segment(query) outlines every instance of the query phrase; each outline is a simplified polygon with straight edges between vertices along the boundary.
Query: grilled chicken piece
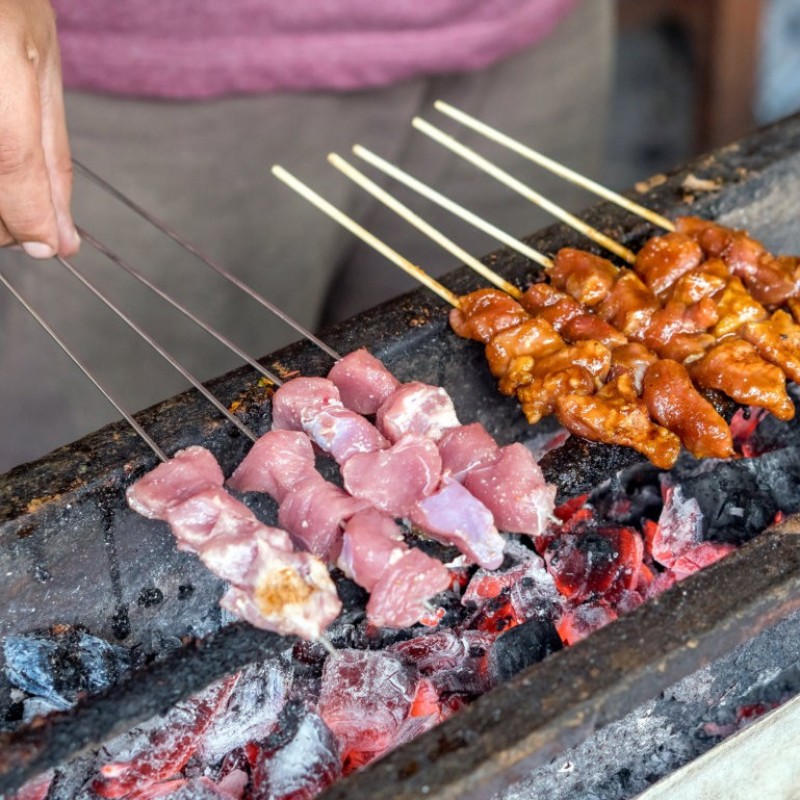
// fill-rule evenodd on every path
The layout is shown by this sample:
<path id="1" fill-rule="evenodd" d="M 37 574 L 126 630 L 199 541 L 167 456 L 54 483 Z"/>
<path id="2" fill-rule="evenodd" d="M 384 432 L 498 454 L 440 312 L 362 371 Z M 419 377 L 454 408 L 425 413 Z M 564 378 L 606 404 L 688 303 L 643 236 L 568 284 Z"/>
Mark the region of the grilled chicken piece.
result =
<path id="1" fill-rule="evenodd" d="M 670 300 L 687 305 L 698 302 L 703 299 L 713 297 L 724 290 L 730 277 L 730 271 L 720 259 L 708 259 L 697 270 L 684 274 L 673 285 L 667 294 Z"/>
<path id="2" fill-rule="evenodd" d="M 518 388 L 531 382 L 534 363 L 538 359 L 552 354 L 564 349 L 566 345 L 564 341 L 547 321 L 529 318 L 525 322 L 497 333 L 486 347 L 486 357 L 492 374 L 499 379 L 499 389 L 504 394 L 513 396 Z"/>
<path id="3" fill-rule="evenodd" d="M 627 336 L 641 335 L 650 323 L 653 316 L 662 306 L 653 293 L 633 271 L 620 269 L 618 279 L 605 299 L 597 306 L 597 313 L 615 328 Z"/>
<path id="4" fill-rule="evenodd" d="M 549 356 L 536 360 L 532 367 L 530 383 L 519 388 L 517 395 L 529 423 L 533 424 L 554 411 L 556 399 L 563 394 L 591 394 L 602 385 L 608 374 L 611 364 L 611 351 L 599 342 L 590 340 L 576 343 Z"/>
<path id="5" fill-rule="evenodd" d="M 784 374 L 779 367 L 765 362 L 750 343 L 738 338 L 729 338 L 712 347 L 703 357 L 687 366 L 691 378 L 702 386 L 720 390 L 742 405 L 752 405 L 766 409 L 779 419 L 785 421 L 793 418 L 795 411 L 794 406 L 786 391 Z"/>
<path id="6" fill-rule="evenodd" d="M 755 299 L 768 306 L 780 305 L 800 293 L 800 271 L 799 258 L 792 256 L 774 256 L 767 252 L 763 245 L 749 236 L 746 231 L 733 230 L 712 222 L 695 217 L 683 217 L 676 220 L 677 230 L 693 239 L 700 245 L 707 257 L 721 258 L 733 273 L 741 278 Z"/>
<path id="7" fill-rule="evenodd" d="M 781 367 L 788 377 L 796 383 L 800 383 L 800 326 L 794 323 L 790 315 L 782 309 L 774 312 L 768 320 L 748 324 L 743 327 L 743 338 L 754 346 L 762 358 Z"/>
<path id="8" fill-rule="evenodd" d="M 637 394 L 641 395 L 643 387 L 644 376 L 650 366 L 659 360 L 657 355 L 650 349 L 639 343 L 632 342 L 612 350 L 612 364 L 609 374 L 609 380 L 613 380 L 624 373 L 630 375 Z"/>
<path id="9" fill-rule="evenodd" d="M 518 302 L 500 290 L 494 289 L 486 289 L 473 292 L 460 298 L 460 306 L 451 310 L 449 319 L 451 327 L 457 335 L 488 344 L 494 335 L 505 329 L 519 324 L 529 319 L 529 315 Z"/>
<path id="10" fill-rule="evenodd" d="M 681 445 L 679 438 L 673 433 L 651 420 L 645 401 L 638 396 L 630 374 L 621 374 L 593 396 L 570 394 L 559 397 L 556 402 L 556 414 L 562 425 L 573 434 L 595 441 L 630 447 L 646 456 L 659 468 L 670 469 L 677 459 Z"/>
<path id="11" fill-rule="evenodd" d="M 686 235 L 678 233 L 668 233 L 662 236 L 652 237 L 637 254 L 634 270 L 655 293 L 660 295 L 670 288 L 682 276 L 697 269 L 703 260 L 704 254 L 699 244 Z"/>
<path id="12" fill-rule="evenodd" d="M 694 386 L 685 367 L 675 361 L 665 359 L 653 362 L 644 375 L 642 397 L 652 418 L 661 425 L 678 435 L 684 446 L 697 458 L 728 458 L 734 454 L 732 436 L 729 426 L 708 401 L 703 398 Z"/>
<path id="13" fill-rule="evenodd" d="M 556 255 L 553 266 L 549 273 L 549 278 L 554 286 L 576 299 L 581 305 L 591 308 L 603 302 L 617 281 L 618 269 L 608 260 L 574 248 L 562 248 Z"/>
<path id="14" fill-rule="evenodd" d="M 731 276 L 724 290 L 716 298 L 717 305 L 719 310 L 719 320 L 711 332 L 718 338 L 737 331 L 743 325 L 750 322 L 757 322 L 767 318 L 767 312 L 761 304 L 754 300 L 745 288 L 740 278 L 736 276 Z"/>
<path id="15" fill-rule="evenodd" d="M 714 301 L 709 298 L 705 298 L 690 308 L 680 303 L 670 302 L 653 314 L 647 327 L 632 338 L 639 340 L 663 358 L 667 358 L 683 362 L 687 357 L 703 354 L 715 341 L 715 337 L 704 332 L 717 321 L 719 315 Z"/>
<path id="16" fill-rule="evenodd" d="M 575 299 L 548 284 L 533 284 L 523 295 L 520 301 L 522 306 L 534 317 L 545 320 L 551 324 L 555 330 L 571 341 L 594 339 L 613 349 L 627 342 L 627 337 L 593 313 L 587 313 L 585 308 Z"/>

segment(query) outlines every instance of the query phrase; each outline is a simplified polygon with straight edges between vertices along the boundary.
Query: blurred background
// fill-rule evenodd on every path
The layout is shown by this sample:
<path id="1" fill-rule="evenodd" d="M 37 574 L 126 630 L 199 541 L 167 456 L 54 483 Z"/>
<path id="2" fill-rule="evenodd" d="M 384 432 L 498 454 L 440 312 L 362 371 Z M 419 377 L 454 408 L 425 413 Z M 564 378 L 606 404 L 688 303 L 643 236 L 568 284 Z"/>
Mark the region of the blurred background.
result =
<path id="1" fill-rule="evenodd" d="M 767 124 L 800 109 L 800 2 L 796 0 L 617 0 L 618 32 L 616 65 L 604 180 L 618 188 L 627 188 L 640 179 L 680 163 L 693 155 L 729 143 L 759 125 Z"/>
<path id="2" fill-rule="evenodd" d="M 552 139 L 547 153 L 620 190 L 800 109 L 800 0 L 614 0 L 594 7 L 595 0 L 583 0 L 564 24 L 577 43 L 561 53 L 557 74 L 544 72 L 550 95 L 561 93 L 552 115 L 539 108 L 536 92 L 512 56 L 510 73 L 523 87 L 504 98 L 492 97 L 485 85 L 477 94 L 460 93 L 457 80 L 441 75 L 421 97 L 427 103 L 438 95 L 456 105 L 466 96 L 467 110 L 523 138 L 529 133 L 513 127 L 528 114 L 540 113 Z M 287 130 L 287 138 L 300 140 L 300 153 L 292 156 L 279 145 L 258 152 L 260 130 L 282 124 L 278 114 L 225 126 L 191 116 L 191 103 L 178 110 L 175 124 L 158 129 L 161 141 L 155 148 L 146 136 L 154 106 L 141 106 L 146 115 L 121 114 L 126 103 L 113 98 L 110 113 L 98 104 L 94 120 L 72 128 L 74 153 L 166 221 L 291 313 L 314 320 L 307 289 L 330 290 L 322 321 L 332 323 L 414 285 L 278 184 L 268 174 L 270 159 L 279 159 L 332 199 L 350 199 L 352 212 L 380 236 L 391 213 L 373 210 L 366 215 L 323 159 L 329 149 L 345 150 L 359 137 L 384 156 L 382 132 L 354 124 L 334 110 L 315 125 L 324 131 Z M 0 295 L 0 473 L 98 428 L 118 416 L 11 298 Z M 54 264 L 21 263 L 14 254 L 0 252 L 0 267 L 15 279 L 68 341 L 75 341 L 75 327 L 84 333 L 77 352 L 130 410 L 140 409 L 187 388 L 186 382 L 95 302 L 91 307 L 78 302 L 79 287 Z M 296 333 L 270 320 L 260 306 L 226 299 L 225 286 L 188 255 L 81 179 L 77 184 L 78 220 L 151 276 L 168 279 L 176 292 L 188 290 L 196 311 L 257 357 L 298 338 Z M 147 324 L 167 314 L 165 346 L 203 381 L 238 365 L 238 360 L 142 291 L 138 306 Z M 518 235 L 529 234 L 550 220 L 517 198 L 492 207 L 497 222 Z M 592 107 L 591 73 L 562 87 L 558 82 L 580 58 L 589 41 L 604 49 L 602 63 L 611 66 L 610 99 L 606 65 L 600 72 Z M 438 164 L 448 158 L 434 153 L 434 176 L 427 165 L 415 172 L 471 207 L 458 191 L 474 192 L 477 181 L 470 165 L 446 166 L 449 190 L 436 183 Z M 203 132 L 225 127 L 225 149 L 252 149 L 248 168 L 235 170 L 204 150 Z M 403 253 L 437 274 L 457 266 L 419 241 L 387 239 Z M 115 270 L 86 245 L 77 260 L 101 287 L 114 291 Z M 478 256 L 495 247 L 440 218 L 433 209 L 424 214 Z M 161 172 L 139 176 L 135 148 L 160 155 Z M 415 110 L 399 103 L 383 110 L 389 125 L 406 127 Z M 439 147 L 418 138 L 397 149 L 404 157 Z M 566 194 L 556 198 L 575 211 L 593 203 L 591 196 Z M 310 250 L 309 233 L 326 238 L 335 255 Z M 301 287 L 280 298 L 268 281 L 277 278 Z M 276 233 L 264 222 L 280 206 L 287 223 Z M 67 109 L 93 107 L 89 96 L 72 93 Z M 97 141 L 120 137 L 118 151 L 96 152 Z M 314 276 L 334 262 L 348 268 L 323 280 Z M 520 62 L 543 83 L 539 61 Z M 121 287 L 123 302 L 139 295 L 137 285 Z M 188 180 L 199 171 L 207 176 L 200 190 Z M 600 19 L 596 30 L 580 30 L 589 11 L 588 19 Z M 537 188 L 560 182 L 536 174 Z M 562 124 L 584 106 L 577 125 Z M 243 234 L 229 222 L 246 223 Z M 520 107 L 508 114 L 509 99 Z"/>

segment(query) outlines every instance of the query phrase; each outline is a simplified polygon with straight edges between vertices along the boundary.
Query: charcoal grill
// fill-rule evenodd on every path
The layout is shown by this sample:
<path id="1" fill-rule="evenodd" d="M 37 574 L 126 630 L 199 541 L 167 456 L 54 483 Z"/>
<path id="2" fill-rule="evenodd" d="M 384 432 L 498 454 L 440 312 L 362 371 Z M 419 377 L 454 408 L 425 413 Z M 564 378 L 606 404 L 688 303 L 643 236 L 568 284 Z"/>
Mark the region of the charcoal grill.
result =
<path id="1" fill-rule="evenodd" d="M 0 478 L 1 636 L 60 623 L 79 623 L 107 639 L 139 643 L 147 653 L 170 647 L 170 653 L 109 694 L 83 700 L 73 711 L 54 715 L 0 739 L 0 792 L 16 787 L 33 775 L 161 711 L 224 674 L 286 646 L 279 637 L 236 624 L 223 629 L 217 601 L 223 586 L 193 559 L 176 551 L 166 530 L 132 513 L 124 502 L 124 486 L 156 465 L 155 457 L 126 425 L 118 422 Z M 624 714 L 646 699 L 800 609 L 800 520 L 791 517 L 716 565 L 686 580 L 629 616 L 518 675 L 436 729 L 327 791 L 326 797 L 484 797 Z M 775 252 L 800 251 L 796 209 L 800 206 L 800 116 L 795 116 L 641 187 L 638 199 L 667 215 L 694 213 L 750 229 Z M 323 338 L 340 353 L 366 345 L 399 377 L 440 384 L 450 392 L 462 420 L 480 420 L 501 444 L 532 436 L 514 402 L 499 396 L 485 366 L 481 348 L 448 332 L 444 304 L 421 290 L 392 301 L 325 332 Z M 250 443 L 216 415 L 196 392 L 186 392 L 136 416 L 167 453 L 198 442 L 211 449 L 228 475 Z M 563 498 L 585 491 L 640 458 L 628 450 L 576 442 L 546 457 L 543 467 Z M 270 426 L 270 391 L 250 368 L 239 369 L 208 384 L 225 404 L 237 403 L 243 422 L 258 433 Z M 297 343 L 261 360 L 281 376 L 325 374 L 331 360 L 307 343 Z M 647 225 L 604 203 L 584 213 L 586 221 L 635 249 L 652 231 Z M 506 278 L 523 286 L 534 272 L 527 261 L 501 250 L 485 260 Z M 587 244 L 561 225 L 531 235 L 528 241 L 542 252 Z M 444 282 L 459 294 L 480 287 L 477 278 L 465 269 L 452 273 Z M 685 180 L 691 175 L 715 182 L 717 190 L 697 194 Z M 267 519 L 275 508 L 265 499 L 262 511 Z M 535 432 L 548 432 L 547 420 Z"/>

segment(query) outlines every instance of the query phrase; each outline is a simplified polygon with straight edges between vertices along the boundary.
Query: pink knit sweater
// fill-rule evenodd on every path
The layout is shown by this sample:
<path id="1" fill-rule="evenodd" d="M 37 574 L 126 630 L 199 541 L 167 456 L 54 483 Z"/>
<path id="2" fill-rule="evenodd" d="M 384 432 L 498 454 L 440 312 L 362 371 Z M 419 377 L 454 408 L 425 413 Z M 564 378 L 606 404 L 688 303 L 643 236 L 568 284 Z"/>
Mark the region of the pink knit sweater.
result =
<path id="1" fill-rule="evenodd" d="M 483 67 L 548 35 L 578 0 L 52 0 L 57 13 L 66 86 L 116 94 L 188 99 L 287 90 L 352 90 L 387 84 L 420 74 L 462 71 Z"/>

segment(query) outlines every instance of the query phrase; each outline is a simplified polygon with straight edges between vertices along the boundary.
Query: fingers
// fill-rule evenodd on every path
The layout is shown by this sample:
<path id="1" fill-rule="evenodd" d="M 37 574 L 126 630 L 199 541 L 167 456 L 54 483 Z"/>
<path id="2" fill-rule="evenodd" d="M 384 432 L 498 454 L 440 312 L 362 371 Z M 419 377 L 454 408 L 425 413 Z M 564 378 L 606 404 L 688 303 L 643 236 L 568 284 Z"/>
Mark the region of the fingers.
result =
<path id="1" fill-rule="evenodd" d="M 42 144 L 42 115 L 39 87 L 35 66 L 22 45 L 12 40 L 11 46 L 8 42 L 0 42 L 0 72 L 3 76 L 0 86 L 0 219 L 11 237 L 22 245 L 28 254 L 37 258 L 51 257 L 59 248 L 59 230 L 51 194 L 50 180 Z"/>
<path id="2" fill-rule="evenodd" d="M 73 176 L 73 169 L 66 123 L 60 65 L 56 50 L 43 78 L 41 90 L 42 112 L 42 143 L 58 230 L 59 242 L 58 253 L 63 257 L 69 257 L 77 253 L 80 245 L 80 238 L 75 228 L 71 212 L 71 200 Z"/>

